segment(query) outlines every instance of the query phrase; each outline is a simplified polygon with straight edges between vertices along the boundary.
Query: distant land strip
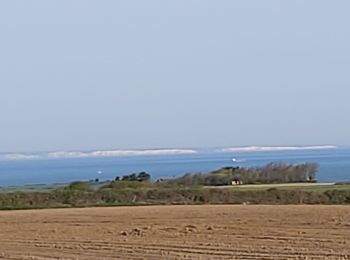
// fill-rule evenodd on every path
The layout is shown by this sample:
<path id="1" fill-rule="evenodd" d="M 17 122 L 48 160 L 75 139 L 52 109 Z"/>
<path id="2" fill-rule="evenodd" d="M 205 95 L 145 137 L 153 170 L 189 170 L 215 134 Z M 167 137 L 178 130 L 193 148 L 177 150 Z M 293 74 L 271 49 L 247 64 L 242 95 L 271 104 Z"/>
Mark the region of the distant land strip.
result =
<path id="1" fill-rule="evenodd" d="M 133 150 L 106 150 L 84 151 L 58 151 L 46 153 L 6 153 L 0 154 L 0 160 L 26 160 L 49 159 L 81 158 L 89 158 L 112 157 L 154 156 L 177 155 L 188 155 L 200 153 L 200 150 L 192 149 L 178 149 L 155 149 Z M 252 146 L 236 147 L 213 149 L 213 153 L 228 153 L 251 152 L 295 151 L 312 150 L 318 150 L 335 149 L 339 147 L 332 145 L 316 145 L 314 146 Z"/>

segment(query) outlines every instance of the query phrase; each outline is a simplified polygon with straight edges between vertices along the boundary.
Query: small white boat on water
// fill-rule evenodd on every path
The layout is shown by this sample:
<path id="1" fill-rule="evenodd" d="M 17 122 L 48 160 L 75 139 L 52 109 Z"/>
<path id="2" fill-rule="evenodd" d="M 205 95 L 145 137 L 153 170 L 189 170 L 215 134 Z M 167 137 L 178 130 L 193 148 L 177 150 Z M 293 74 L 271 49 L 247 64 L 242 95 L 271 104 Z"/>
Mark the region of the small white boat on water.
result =
<path id="1" fill-rule="evenodd" d="M 245 162 L 247 160 L 243 159 L 238 159 L 235 157 L 233 157 L 232 160 L 232 162 L 237 163 L 241 162 Z"/>

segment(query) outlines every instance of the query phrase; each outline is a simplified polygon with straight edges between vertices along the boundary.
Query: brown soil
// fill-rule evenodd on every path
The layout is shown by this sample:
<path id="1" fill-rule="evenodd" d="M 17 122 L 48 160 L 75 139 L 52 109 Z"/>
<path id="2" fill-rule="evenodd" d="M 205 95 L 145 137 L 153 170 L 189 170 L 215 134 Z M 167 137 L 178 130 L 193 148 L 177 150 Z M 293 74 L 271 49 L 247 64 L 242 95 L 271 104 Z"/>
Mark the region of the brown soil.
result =
<path id="1" fill-rule="evenodd" d="M 350 259 L 350 207 L 345 206 L 217 206 L 165 206 L 68 209 L 17 211 L 0 211 L 0 258 L 7 259 Z"/>

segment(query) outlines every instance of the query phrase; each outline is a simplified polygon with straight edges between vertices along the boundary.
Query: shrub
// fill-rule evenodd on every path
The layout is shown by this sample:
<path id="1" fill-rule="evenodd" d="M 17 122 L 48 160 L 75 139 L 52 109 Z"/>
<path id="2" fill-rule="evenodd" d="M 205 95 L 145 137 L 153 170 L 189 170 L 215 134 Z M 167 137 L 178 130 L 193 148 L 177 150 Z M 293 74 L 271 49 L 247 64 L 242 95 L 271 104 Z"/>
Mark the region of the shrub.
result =
<path id="1" fill-rule="evenodd" d="M 90 185 L 86 182 L 77 181 L 75 182 L 70 183 L 68 187 L 66 187 L 67 190 L 84 191 L 91 191 L 91 189 Z"/>
<path id="2" fill-rule="evenodd" d="M 150 187 L 153 185 L 150 183 L 134 181 L 113 181 L 109 183 L 108 184 L 101 187 L 100 190 L 105 189 L 121 190 L 126 189 L 138 189 Z"/>

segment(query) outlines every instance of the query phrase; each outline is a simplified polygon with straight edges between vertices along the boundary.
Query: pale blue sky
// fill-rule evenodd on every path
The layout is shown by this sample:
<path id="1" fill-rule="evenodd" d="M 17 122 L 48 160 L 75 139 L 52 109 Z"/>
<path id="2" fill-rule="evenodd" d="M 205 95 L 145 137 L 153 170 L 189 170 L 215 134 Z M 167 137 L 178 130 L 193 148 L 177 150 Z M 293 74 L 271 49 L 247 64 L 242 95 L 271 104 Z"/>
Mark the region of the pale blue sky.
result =
<path id="1" fill-rule="evenodd" d="M 350 28 L 350 1 L 294 0 L 285 1 L 181 0 L 116 1 L 60 0 L 24 1 L 9 0 L 0 2 L 0 151 L 31 151 L 116 148 L 209 147 L 251 145 L 283 145 L 332 144 L 349 145 L 350 121 Z"/>

